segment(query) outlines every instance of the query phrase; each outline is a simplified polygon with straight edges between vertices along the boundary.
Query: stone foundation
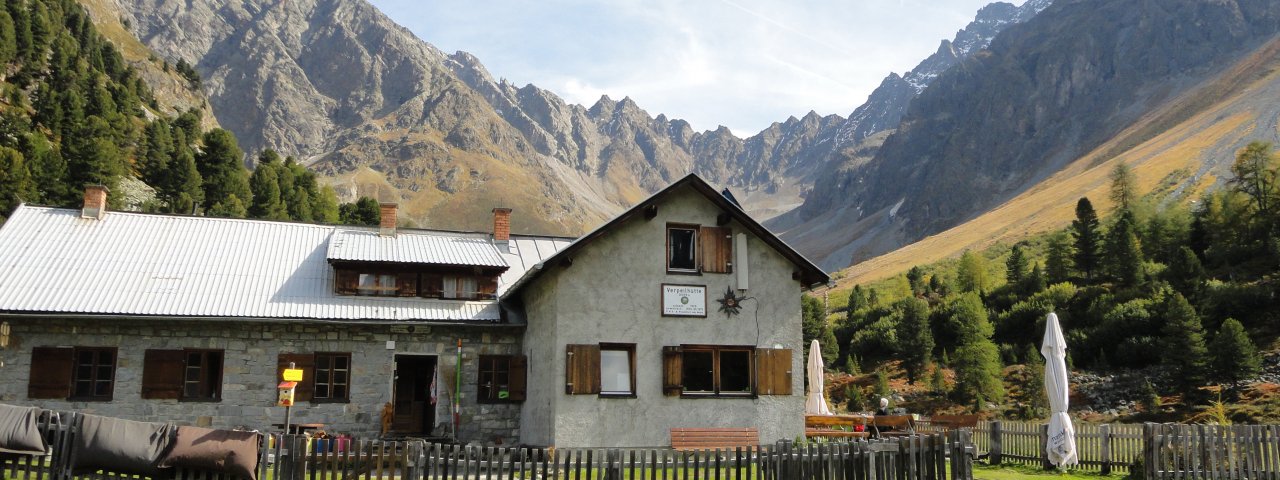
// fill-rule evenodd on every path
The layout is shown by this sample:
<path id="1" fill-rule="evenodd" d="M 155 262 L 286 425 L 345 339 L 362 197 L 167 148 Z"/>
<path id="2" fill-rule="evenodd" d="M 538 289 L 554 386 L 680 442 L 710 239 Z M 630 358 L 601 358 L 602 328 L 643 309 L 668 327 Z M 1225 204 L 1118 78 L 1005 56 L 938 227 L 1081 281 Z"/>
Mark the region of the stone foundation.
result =
<path id="1" fill-rule="evenodd" d="M 168 421 L 185 425 L 207 425 L 217 428 L 244 427 L 270 431 L 272 423 L 283 423 L 284 407 L 276 407 L 277 358 L 280 353 L 351 352 L 350 403 L 299 403 L 292 411 L 293 423 L 323 423 L 329 433 L 346 433 L 369 439 L 379 434 L 382 406 L 391 401 L 395 354 L 438 355 L 438 366 L 452 373 L 456 364 L 457 339 L 463 339 L 460 441 L 511 444 L 519 438 L 520 404 L 476 404 L 478 354 L 520 354 L 519 338 L 523 335 L 523 327 L 484 325 L 472 327 L 414 325 L 414 333 L 393 333 L 387 325 L 356 326 L 282 322 L 243 322 L 189 320 L 9 318 L 13 333 L 9 347 L 0 351 L 0 402 L 16 405 L 29 405 L 147 421 Z M 113 399 L 107 403 L 26 398 L 33 346 L 118 347 Z M 188 402 L 140 398 L 144 350 L 150 349 L 179 349 L 184 348 L 224 349 L 224 367 L 221 402 Z M 434 436 L 451 435 L 453 378 L 440 380 Z"/>

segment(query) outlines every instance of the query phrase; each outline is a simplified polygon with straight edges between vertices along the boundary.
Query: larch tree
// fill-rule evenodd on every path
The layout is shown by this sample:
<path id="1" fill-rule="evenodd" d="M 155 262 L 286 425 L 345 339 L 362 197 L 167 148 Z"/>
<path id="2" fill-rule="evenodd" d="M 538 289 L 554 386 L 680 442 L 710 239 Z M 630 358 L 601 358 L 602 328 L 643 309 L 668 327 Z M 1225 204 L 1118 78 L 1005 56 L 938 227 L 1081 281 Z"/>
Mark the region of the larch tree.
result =
<path id="1" fill-rule="evenodd" d="M 987 267 L 985 259 L 980 255 L 967 249 L 961 256 L 957 270 L 957 286 L 961 292 L 977 292 L 985 290 L 988 285 Z"/>
<path id="2" fill-rule="evenodd" d="M 1115 205 L 1117 211 L 1132 211 L 1137 197 L 1136 187 L 1136 178 L 1131 168 L 1123 162 L 1118 162 L 1109 174 L 1110 182 L 1111 180 L 1109 194 L 1110 198 Z"/>
<path id="3" fill-rule="evenodd" d="M 969 292 L 961 295 L 950 305 L 951 322 L 959 327 L 957 348 L 950 360 L 956 376 L 954 395 L 959 403 L 980 405 L 983 400 L 998 403 L 1003 399 L 1002 368 L 998 350 L 992 339 L 993 327 L 989 321 L 987 311 L 977 293 Z"/>

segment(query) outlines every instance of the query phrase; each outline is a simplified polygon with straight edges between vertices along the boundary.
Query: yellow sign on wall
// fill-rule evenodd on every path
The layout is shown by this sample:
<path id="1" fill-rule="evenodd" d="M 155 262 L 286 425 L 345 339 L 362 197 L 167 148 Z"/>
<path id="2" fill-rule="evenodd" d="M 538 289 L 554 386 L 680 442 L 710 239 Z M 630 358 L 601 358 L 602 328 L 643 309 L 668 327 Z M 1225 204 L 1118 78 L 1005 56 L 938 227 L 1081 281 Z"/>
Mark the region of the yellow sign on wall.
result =
<path id="1" fill-rule="evenodd" d="M 287 381 L 295 382 L 299 382 L 303 380 L 303 369 L 283 369 L 282 380 Z"/>

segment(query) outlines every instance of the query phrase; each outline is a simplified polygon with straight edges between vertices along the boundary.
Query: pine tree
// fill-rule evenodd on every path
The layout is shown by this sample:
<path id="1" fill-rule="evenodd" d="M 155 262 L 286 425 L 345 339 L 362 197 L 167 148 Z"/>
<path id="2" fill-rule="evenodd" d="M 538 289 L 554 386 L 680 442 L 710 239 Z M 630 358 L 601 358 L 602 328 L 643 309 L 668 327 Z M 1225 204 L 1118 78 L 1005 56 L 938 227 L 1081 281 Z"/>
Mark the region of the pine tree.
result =
<path id="1" fill-rule="evenodd" d="M 1023 282 L 1028 266 L 1028 261 L 1020 245 L 1014 245 L 1006 261 L 1006 283 L 1012 286 L 1018 286 Z"/>
<path id="2" fill-rule="evenodd" d="M 247 214 L 247 210 L 243 202 L 234 194 L 230 194 L 224 199 L 213 204 L 206 212 L 209 216 L 235 218 L 246 218 Z"/>
<path id="3" fill-rule="evenodd" d="M 998 403 L 1003 399 L 1002 369 L 998 350 L 991 339 L 993 328 L 988 319 L 987 311 L 977 293 L 964 293 L 951 304 L 951 322 L 959 327 L 958 346 L 951 360 L 956 377 L 954 393 L 960 403 L 968 403 L 975 402 L 980 405 L 979 398 Z"/>
<path id="4" fill-rule="evenodd" d="M 868 301 L 866 291 L 859 285 L 854 285 L 850 293 L 847 305 L 847 312 L 849 317 L 851 318 L 855 312 L 868 308 Z"/>
<path id="5" fill-rule="evenodd" d="M 815 338 L 819 342 L 824 363 L 828 365 L 834 365 L 839 353 L 839 347 L 836 343 L 832 330 L 823 313 L 824 309 L 820 300 L 806 295 L 802 297 L 802 321 L 803 341 L 807 351 L 807 347 Z"/>
<path id="6" fill-rule="evenodd" d="M 930 390 L 935 394 L 944 395 L 949 391 L 946 383 L 945 374 L 942 365 L 938 364 L 935 364 L 932 373 L 930 384 Z"/>
<path id="7" fill-rule="evenodd" d="M 374 226 L 379 224 L 380 220 L 380 208 L 379 204 L 375 199 L 368 197 L 360 197 L 355 203 L 343 203 L 339 209 L 340 223 L 350 225 L 365 225 Z"/>
<path id="8" fill-rule="evenodd" d="M 1151 414 L 1157 413 L 1160 411 L 1161 399 L 1150 380 L 1146 380 L 1141 393 L 1142 397 L 1141 403 L 1144 411 Z"/>
<path id="9" fill-rule="evenodd" d="M 289 220 L 288 212 L 282 200 L 278 172 L 280 166 L 278 162 L 272 163 L 260 163 L 254 171 L 250 178 L 250 186 L 253 198 L 248 211 L 250 217 L 275 220 Z"/>
<path id="10" fill-rule="evenodd" d="M 1030 294 L 1034 294 L 1042 291 L 1047 288 L 1047 282 L 1043 271 L 1038 263 L 1033 266 L 1031 271 L 1023 281 L 1023 292 Z"/>
<path id="11" fill-rule="evenodd" d="M 238 203 L 244 208 L 244 199 L 250 199 L 252 194 L 249 185 L 248 172 L 243 165 L 244 154 L 239 148 L 233 135 L 228 131 L 221 129 L 213 129 L 203 136 L 204 149 L 196 156 L 196 164 L 202 179 L 205 201 L 215 205 L 221 204 L 223 208 L 217 211 L 235 213 L 230 197 L 235 196 Z M 210 207 L 210 214 L 214 214 L 214 209 Z M 373 224 L 377 224 L 376 217 Z"/>
<path id="12" fill-rule="evenodd" d="M 924 271 L 918 266 L 914 266 L 910 269 L 909 269 L 906 275 L 911 291 L 912 295 L 918 296 L 923 294 L 926 290 L 927 286 L 924 277 Z"/>
<path id="13" fill-rule="evenodd" d="M 1129 166 L 1122 162 L 1118 162 L 1110 173 L 1110 198 L 1116 207 L 1117 211 L 1124 212 L 1132 212 L 1137 195 L 1136 177 Z"/>
<path id="14" fill-rule="evenodd" d="M 1198 293 L 1206 275 L 1204 268 L 1196 254 L 1188 246 L 1182 246 L 1172 258 L 1165 272 L 1165 278 L 1174 289 L 1186 296 L 1193 296 Z"/>
<path id="15" fill-rule="evenodd" d="M 1213 376 L 1215 380 L 1228 383 L 1233 390 L 1237 390 L 1242 381 L 1252 378 L 1262 372 L 1261 358 L 1256 347 L 1252 342 L 1241 323 L 1233 318 L 1228 318 L 1222 324 L 1217 334 L 1212 341 L 1212 364 Z"/>
<path id="16" fill-rule="evenodd" d="M 23 157 L 19 151 L 8 147 L 0 147 L 0 218 L 6 217 L 20 202 L 33 200 L 37 191 Z"/>
<path id="17" fill-rule="evenodd" d="M 167 203 L 170 212 L 187 213 L 195 213 L 196 206 L 204 201 L 204 196 L 201 177 L 195 162 L 194 153 L 187 147 L 179 147 L 176 157 L 170 162 L 166 179 L 161 182 L 162 187 L 160 191 L 163 200 Z"/>
<path id="18" fill-rule="evenodd" d="M 1098 231 L 1099 223 L 1096 213 L 1087 197 L 1083 197 L 1077 202 L 1076 217 L 1071 226 L 1075 237 L 1075 268 L 1083 274 L 1086 280 L 1093 281 L 1093 275 L 1097 269 L 1099 262 L 1099 254 L 1100 240 Z"/>
<path id="19" fill-rule="evenodd" d="M 1165 322 L 1162 333 L 1163 351 L 1171 353 L 1163 356 L 1164 363 L 1177 373 L 1174 377 L 1175 384 L 1184 395 L 1184 404 L 1189 405 L 1193 404 L 1199 386 L 1203 384 L 1208 360 L 1208 353 L 1203 336 L 1203 330 L 1200 319 L 1191 305 L 1181 294 L 1175 293 L 1164 302 Z"/>
<path id="20" fill-rule="evenodd" d="M 930 360 L 934 346 L 934 341 L 929 322 L 929 310 L 928 303 L 921 299 L 910 297 L 895 303 L 894 308 L 902 314 L 897 326 L 897 335 L 899 357 L 906 372 L 909 382 L 915 383 L 917 379 L 921 378 Z"/>
<path id="21" fill-rule="evenodd" d="M 981 256 L 970 251 L 966 250 L 962 255 L 957 270 L 957 281 L 960 292 L 977 292 L 984 291 L 988 286 L 986 261 Z"/>
<path id="22" fill-rule="evenodd" d="M 1130 287 L 1135 286 L 1143 279 L 1142 262 L 1143 256 L 1138 243 L 1133 216 L 1129 211 L 1122 211 L 1117 220 L 1108 233 L 1105 248 L 1106 269 L 1111 278 L 1121 285 Z"/>
<path id="23" fill-rule="evenodd" d="M 0 65 L 6 65 L 16 60 L 18 56 L 16 33 L 15 25 L 12 18 L 7 11 L 0 11 Z"/>
<path id="24" fill-rule="evenodd" d="M 892 391 L 889 385 L 888 376 L 887 372 L 882 368 L 875 371 L 876 378 L 875 389 L 874 391 L 877 403 L 879 398 L 888 398 L 892 396 Z"/>
<path id="25" fill-rule="evenodd" d="M 849 384 L 845 386 L 846 392 L 847 403 L 846 407 L 849 412 L 859 412 L 864 410 L 866 402 L 862 389 L 855 384 Z"/>
<path id="26" fill-rule="evenodd" d="M 62 156 L 42 133 L 32 131 L 21 137 L 20 146 L 23 155 L 27 162 L 33 183 L 37 186 L 38 192 L 35 199 L 45 204 L 57 206 L 72 206 L 76 200 L 69 187 L 68 167 Z"/>

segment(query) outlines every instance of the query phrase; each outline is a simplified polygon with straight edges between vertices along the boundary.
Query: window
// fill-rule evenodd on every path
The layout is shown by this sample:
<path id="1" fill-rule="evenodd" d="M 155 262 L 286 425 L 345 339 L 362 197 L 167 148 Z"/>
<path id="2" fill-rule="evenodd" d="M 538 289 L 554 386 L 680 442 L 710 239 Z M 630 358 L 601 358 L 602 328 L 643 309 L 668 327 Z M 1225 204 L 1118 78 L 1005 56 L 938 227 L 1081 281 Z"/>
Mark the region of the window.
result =
<path id="1" fill-rule="evenodd" d="M 316 353 L 314 357 L 315 373 L 312 399 L 312 403 L 328 403 L 347 402 L 349 397 L 350 353 Z"/>
<path id="2" fill-rule="evenodd" d="M 73 387 L 72 398 L 78 400 L 108 401 L 112 399 L 117 348 L 84 348 L 76 347 L 75 352 L 75 364 L 73 376 Z"/>
<path id="3" fill-rule="evenodd" d="M 635 396 L 635 367 L 634 363 L 635 349 L 635 344 L 602 344 L 600 348 L 600 374 L 601 396 Z"/>
<path id="4" fill-rule="evenodd" d="M 597 394 L 602 397 L 635 397 L 635 344 L 605 344 L 571 344 L 566 346 L 566 393 L 572 395 Z"/>
<path id="5" fill-rule="evenodd" d="M 371 266 L 367 269 L 335 268 L 334 292 L 339 295 L 349 295 L 391 297 L 413 297 L 470 300 L 496 298 L 497 282 L 496 272 L 448 273 L 408 271 L 380 271 Z"/>
<path id="6" fill-rule="evenodd" d="M 790 349 L 767 349 L 739 346 L 690 345 L 663 347 L 663 382 L 664 394 L 670 396 L 680 395 L 691 397 L 739 397 L 757 395 L 791 395 L 792 372 Z"/>
<path id="7" fill-rule="evenodd" d="M 502 403 L 523 401 L 525 397 L 525 388 L 526 364 L 525 357 L 521 355 L 481 355 L 479 359 L 478 391 L 477 398 L 479 403 Z"/>
<path id="8" fill-rule="evenodd" d="M 698 271 L 696 251 L 697 226 L 668 226 L 667 233 L 667 269 L 671 272 L 693 273 Z"/>
<path id="9" fill-rule="evenodd" d="M 223 354 L 222 350 L 186 350 L 185 354 L 186 360 L 184 371 L 183 393 L 182 400 L 219 400 L 221 391 Z"/>
<path id="10" fill-rule="evenodd" d="M 65 399 L 81 401 L 110 401 L 113 396 L 117 349 L 113 347 L 34 347 L 32 351 L 32 361 L 29 374 L 28 397 L 34 399 Z"/>

